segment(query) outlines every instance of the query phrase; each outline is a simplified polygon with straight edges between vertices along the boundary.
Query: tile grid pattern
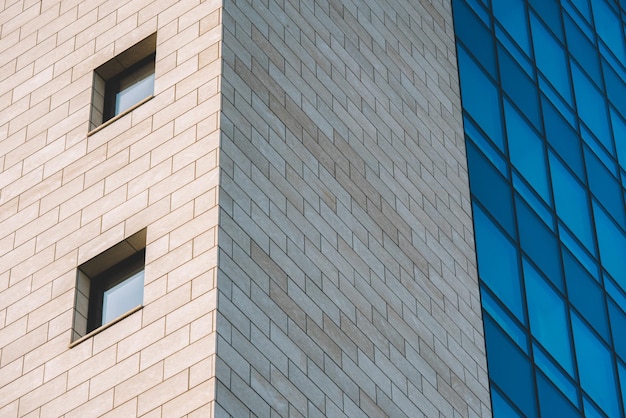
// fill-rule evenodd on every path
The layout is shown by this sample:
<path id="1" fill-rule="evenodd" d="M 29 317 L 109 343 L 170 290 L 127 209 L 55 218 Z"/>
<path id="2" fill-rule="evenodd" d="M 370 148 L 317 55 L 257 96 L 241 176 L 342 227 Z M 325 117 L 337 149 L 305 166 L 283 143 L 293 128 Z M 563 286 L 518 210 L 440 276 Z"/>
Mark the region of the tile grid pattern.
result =
<path id="1" fill-rule="evenodd" d="M 171 416 L 212 416 L 214 395 L 215 313 L 216 306 L 218 147 L 219 136 L 221 1 L 100 1 L 10 0 L 0 4 L 0 417 Z M 144 308 L 69 350 L 77 266 L 146 226 L 148 231 Z M 158 33 L 155 98 L 88 138 L 93 69 L 154 32 Z"/>
<path id="2" fill-rule="evenodd" d="M 237 1 L 224 2 L 221 168 L 218 290 L 216 415 L 249 416 L 490 416 L 489 398 L 477 281 L 450 3 L 446 1 Z"/>

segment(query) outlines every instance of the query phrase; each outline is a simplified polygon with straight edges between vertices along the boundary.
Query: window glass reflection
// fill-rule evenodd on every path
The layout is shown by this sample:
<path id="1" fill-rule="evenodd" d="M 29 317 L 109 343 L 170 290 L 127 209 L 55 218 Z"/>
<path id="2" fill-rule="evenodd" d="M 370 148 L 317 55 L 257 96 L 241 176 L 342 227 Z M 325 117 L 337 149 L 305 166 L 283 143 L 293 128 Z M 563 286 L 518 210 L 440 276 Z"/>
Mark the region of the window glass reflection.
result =
<path id="1" fill-rule="evenodd" d="M 546 169 L 543 142 L 541 139 L 506 99 L 505 102 L 506 129 L 511 161 L 514 165 L 546 202 L 550 202 L 549 190 Z"/>
<path id="2" fill-rule="evenodd" d="M 595 24 L 596 30 L 602 39 L 609 47 L 614 55 L 620 60 L 622 64 L 626 65 L 626 52 L 624 48 L 624 40 L 619 19 L 610 7 L 606 4 L 604 0 L 593 0 L 592 2 L 594 22 Z"/>
<path id="3" fill-rule="evenodd" d="M 626 256 L 626 238 L 615 223 L 609 217 L 601 207 L 594 202 L 593 206 L 600 254 L 601 264 L 625 291 L 626 289 Z"/>
<path id="4" fill-rule="evenodd" d="M 500 151 L 504 151 L 502 132 L 499 93 L 496 87 L 487 76 L 469 56 L 461 46 L 458 50 L 458 57 L 460 72 L 461 91 L 464 108 L 484 131 L 491 140 L 499 147 Z"/>
<path id="5" fill-rule="evenodd" d="M 542 272 L 550 279 L 557 288 L 563 289 L 563 279 L 560 264 L 560 254 L 558 243 L 556 237 L 540 219 L 530 207 L 520 198 L 516 196 L 515 202 L 517 210 L 520 240 L 522 248 L 539 267 Z"/>
<path id="6" fill-rule="evenodd" d="M 571 104 L 572 102 L 569 73 L 566 54 L 562 47 L 543 24 L 531 12 L 531 19 L 532 35 L 536 61 L 537 65 L 540 70 L 554 86 L 565 100 Z"/>
<path id="7" fill-rule="evenodd" d="M 604 293 L 602 289 L 598 283 L 569 251 L 564 250 L 563 255 L 564 267 L 569 299 L 573 305 L 592 325 L 605 339 L 606 342 L 610 341 L 608 329 L 608 322 L 606 316 L 606 307 Z"/>
<path id="8" fill-rule="evenodd" d="M 530 328 L 533 335 L 561 365 L 570 375 L 574 375 L 574 371 L 570 343 L 570 334 L 565 304 L 563 300 L 544 280 L 541 276 L 525 259 L 523 265 Z"/>
<path id="9" fill-rule="evenodd" d="M 470 185 L 472 193 L 511 235 L 515 237 L 515 221 L 513 215 L 513 210 L 512 193 L 510 185 L 488 161 L 484 156 L 472 143 L 467 143 L 467 155 L 469 167 Z"/>
<path id="10" fill-rule="evenodd" d="M 580 416 L 576 409 L 563 395 L 541 372 L 536 373 L 541 415 L 543 417 L 575 418 L 579 418 Z"/>
<path id="11" fill-rule="evenodd" d="M 574 22 L 569 16 L 566 16 L 564 20 L 568 43 L 570 51 L 577 61 L 592 78 L 600 88 L 602 85 L 602 77 L 599 60 L 599 55 L 597 50 L 592 42 Z"/>
<path id="12" fill-rule="evenodd" d="M 609 128 L 606 103 L 600 92 L 578 67 L 576 64 L 572 64 L 572 69 L 578 114 L 585 123 L 606 148 L 613 149 Z"/>
<path id="13" fill-rule="evenodd" d="M 537 413 L 535 404 L 533 375 L 531 365 L 528 359 L 495 323 L 487 316 L 485 322 L 485 331 L 488 365 L 492 381 L 510 397 L 513 402 L 523 413 L 527 417 L 537 418 Z"/>
<path id="14" fill-rule="evenodd" d="M 578 403 L 578 388 L 572 383 L 571 378 L 566 375 L 553 361 L 544 351 L 542 348 L 535 343 L 533 343 L 533 351 L 535 363 L 539 368 L 559 389 L 571 402 L 577 405 Z"/>
<path id="15" fill-rule="evenodd" d="M 585 149 L 585 155 L 589 184 L 592 192 L 608 211 L 609 214 L 620 223 L 621 227 L 625 225 L 624 203 L 622 197 L 622 189 L 616 178 L 611 174 L 604 164 L 597 158 L 595 154 L 588 149 Z"/>
<path id="16" fill-rule="evenodd" d="M 595 253 L 595 250 L 589 210 L 589 205 L 586 191 L 554 155 L 550 152 L 550 165 L 556 210 L 559 216 L 574 233 L 577 237 L 587 248 L 590 252 Z"/>
<path id="17" fill-rule="evenodd" d="M 494 16 L 499 20 L 521 48 L 525 51 L 527 55 L 531 56 L 528 30 L 526 20 L 526 8 L 524 2 L 521 0 L 493 0 L 492 5 Z"/>
<path id="18" fill-rule="evenodd" d="M 617 397 L 616 382 L 612 363 L 611 356 L 608 350 L 580 318 L 574 312 L 572 315 L 572 324 L 579 372 L 580 376 L 581 386 L 608 415 L 614 417 L 620 416 L 619 405 Z"/>
<path id="19" fill-rule="evenodd" d="M 542 125 L 540 119 L 540 114 L 538 102 L 538 94 L 536 85 L 517 64 L 510 54 L 508 54 L 500 44 L 499 47 L 499 58 L 501 79 L 504 90 L 512 99 L 513 103 L 517 105 L 536 128 L 541 129 Z"/>
<path id="20" fill-rule="evenodd" d="M 576 132 L 556 108 L 547 100 L 544 97 L 542 101 L 543 109 L 543 113 L 547 140 L 550 144 L 567 164 L 571 168 L 581 181 L 584 181 L 585 176 L 584 167 L 582 156 L 581 141 Z"/>
<path id="21" fill-rule="evenodd" d="M 611 324 L 614 347 L 620 357 L 626 362 L 626 315 L 624 312 L 613 300 L 609 299 L 609 313 Z"/>
<path id="22" fill-rule="evenodd" d="M 478 271 L 481 278 L 484 282 L 503 302 L 516 316 L 520 321 L 525 322 L 524 317 L 517 254 L 516 248 L 512 244 L 482 210 L 479 206 L 474 205 L 474 221 L 476 242 L 478 258 Z"/>
<path id="23" fill-rule="evenodd" d="M 102 324 L 106 324 L 126 312 L 142 304 L 143 299 L 144 279 L 144 271 L 142 270 L 122 282 L 103 292 Z"/>

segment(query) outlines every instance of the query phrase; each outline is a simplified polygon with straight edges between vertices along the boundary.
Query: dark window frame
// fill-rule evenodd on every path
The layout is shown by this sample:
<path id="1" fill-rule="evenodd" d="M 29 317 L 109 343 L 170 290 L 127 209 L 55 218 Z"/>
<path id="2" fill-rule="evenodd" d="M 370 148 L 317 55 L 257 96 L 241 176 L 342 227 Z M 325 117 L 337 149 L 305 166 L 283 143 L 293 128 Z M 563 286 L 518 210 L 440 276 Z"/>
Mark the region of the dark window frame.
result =
<path id="1" fill-rule="evenodd" d="M 129 279 L 145 269 L 145 249 L 143 249 L 114 265 L 91 279 L 87 325 L 87 334 L 106 324 L 103 321 L 103 301 L 105 292 L 117 285 Z"/>

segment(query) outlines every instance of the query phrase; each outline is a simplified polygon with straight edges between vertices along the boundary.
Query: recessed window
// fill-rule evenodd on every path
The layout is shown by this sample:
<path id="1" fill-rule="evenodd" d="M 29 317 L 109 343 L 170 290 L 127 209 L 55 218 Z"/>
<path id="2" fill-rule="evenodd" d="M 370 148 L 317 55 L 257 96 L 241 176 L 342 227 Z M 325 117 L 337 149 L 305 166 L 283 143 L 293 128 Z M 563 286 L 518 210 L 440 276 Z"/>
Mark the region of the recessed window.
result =
<path id="1" fill-rule="evenodd" d="M 102 124 L 132 108 L 154 94 L 155 66 L 156 34 L 153 34 L 100 66 L 94 71 L 90 131 Z"/>
<path id="2" fill-rule="evenodd" d="M 106 121 L 122 113 L 136 104 L 153 95 L 154 91 L 154 54 L 131 67 L 112 79 L 106 82 L 105 95 L 104 117 L 103 121 Z"/>
<path id="3" fill-rule="evenodd" d="M 146 230 L 144 229 L 82 264 L 78 267 L 74 319 L 74 328 L 73 341 L 87 334 L 118 319 L 143 304 L 143 300 Z"/>

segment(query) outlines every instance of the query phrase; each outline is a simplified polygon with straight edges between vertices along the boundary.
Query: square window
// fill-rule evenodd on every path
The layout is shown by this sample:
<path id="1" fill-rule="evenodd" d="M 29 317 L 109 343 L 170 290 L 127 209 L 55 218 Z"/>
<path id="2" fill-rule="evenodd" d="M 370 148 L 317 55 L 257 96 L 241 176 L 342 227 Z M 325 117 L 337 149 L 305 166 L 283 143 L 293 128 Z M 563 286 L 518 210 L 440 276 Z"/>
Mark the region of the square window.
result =
<path id="1" fill-rule="evenodd" d="M 146 230 L 144 229 L 82 264 L 78 267 L 73 332 L 72 340 L 74 341 L 101 327 L 116 321 L 128 313 L 141 306 L 143 301 L 145 254 Z"/>
<path id="2" fill-rule="evenodd" d="M 90 131 L 117 116 L 129 111 L 154 95 L 155 66 L 156 34 L 153 34 L 100 66 L 94 72 L 90 126 Z"/>

